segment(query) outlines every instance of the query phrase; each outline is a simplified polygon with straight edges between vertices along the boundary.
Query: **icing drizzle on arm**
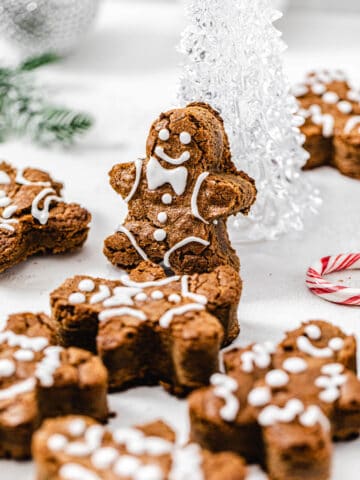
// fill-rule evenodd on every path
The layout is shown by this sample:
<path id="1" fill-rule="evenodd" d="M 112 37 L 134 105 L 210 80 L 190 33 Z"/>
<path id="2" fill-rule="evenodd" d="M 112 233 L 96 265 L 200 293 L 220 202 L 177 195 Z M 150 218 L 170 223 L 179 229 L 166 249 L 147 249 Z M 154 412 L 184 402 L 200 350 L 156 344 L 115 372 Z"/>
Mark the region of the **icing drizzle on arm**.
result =
<path id="1" fill-rule="evenodd" d="M 138 160 L 135 160 L 136 175 L 134 183 L 130 192 L 126 198 L 123 200 L 127 203 L 130 201 L 136 192 L 140 182 L 141 177 L 142 165 L 142 160 L 140 159 L 136 159 Z"/>
<path id="2" fill-rule="evenodd" d="M 202 183 L 208 177 L 209 173 L 210 172 L 202 172 L 198 177 L 195 184 L 191 199 L 191 210 L 194 217 L 197 218 L 206 224 L 210 223 L 204 219 L 199 212 L 198 207 L 198 197 Z"/>

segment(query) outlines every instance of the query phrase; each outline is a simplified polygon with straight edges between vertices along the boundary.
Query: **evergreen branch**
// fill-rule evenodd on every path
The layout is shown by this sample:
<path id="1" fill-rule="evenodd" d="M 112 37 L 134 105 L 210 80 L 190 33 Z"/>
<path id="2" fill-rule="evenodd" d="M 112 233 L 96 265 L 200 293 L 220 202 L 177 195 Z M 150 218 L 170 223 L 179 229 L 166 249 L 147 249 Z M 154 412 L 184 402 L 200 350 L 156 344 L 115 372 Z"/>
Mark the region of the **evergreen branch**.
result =
<path id="1" fill-rule="evenodd" d="M 94 121 L 92 117 L 85 113 L 74 111 L 65 107 L 50 104 L 45 100 L 34 82 L 29 72 L 44 65 L 54 62 L 60 57 L 50 53 L 28 59 L 15 69 L 0 68 L 0 142 L 4 141 L 11 136 L 27 136 L 34 142 L 47 146 L 58 144 L 65 146 L 72 144 L 76 138 L 87 131 L 93 125 Z"/>
<path id="2" fill-rule="evenodd" d="M 24 72 L 33 70 L 48 64 L 53 63 L 60 60 L 61 57 L 54 53 L 48 52 L 50 53 L 46 53 L 39 56 L 31 57 L 19 65 L 18 70 Z"/>

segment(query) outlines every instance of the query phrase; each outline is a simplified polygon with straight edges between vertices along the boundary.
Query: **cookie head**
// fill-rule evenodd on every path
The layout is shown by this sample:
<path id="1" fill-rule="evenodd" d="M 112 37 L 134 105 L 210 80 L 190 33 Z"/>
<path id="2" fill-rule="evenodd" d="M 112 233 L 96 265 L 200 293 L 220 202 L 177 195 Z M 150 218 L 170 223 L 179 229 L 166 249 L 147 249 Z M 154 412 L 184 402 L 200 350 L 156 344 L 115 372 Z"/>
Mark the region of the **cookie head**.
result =
<path id="1" fill-rule="evenodd" d="M 220 116 L 206 104 L 191 104 L 184 108 L 171 110 L 161 114 L 151 127 L 147 142 L 147 158 L 155 157 L 162 163 L 164 167 L 184 165 L 189 169 L 195 168 L 210 169 L 216 171 L 224 167 L 224 163 L 230 157 L 228 140 Z"/>

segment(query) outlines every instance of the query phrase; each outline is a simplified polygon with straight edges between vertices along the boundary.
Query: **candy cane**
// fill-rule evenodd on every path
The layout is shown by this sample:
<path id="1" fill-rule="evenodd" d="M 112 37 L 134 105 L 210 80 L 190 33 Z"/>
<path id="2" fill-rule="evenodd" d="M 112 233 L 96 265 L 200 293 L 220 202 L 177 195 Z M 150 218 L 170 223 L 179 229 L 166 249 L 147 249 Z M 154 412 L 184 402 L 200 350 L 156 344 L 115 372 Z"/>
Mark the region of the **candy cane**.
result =
<path id="1" fill-rule="evenodd" d="M 330 256 L 324 257 L 320 260 L 316 261 L 312 266 L 310 266 L 306 274 L 306 284 L 312 293 L 328 301 L 344 305 L 360 306 L 360 288 L 347 287 L 347 286 L 334 284 L 324 278 L 324 275 L 345 270 L 360 269 L 360 253 L 355 254 L 341 254 L 334 256 Z"/>

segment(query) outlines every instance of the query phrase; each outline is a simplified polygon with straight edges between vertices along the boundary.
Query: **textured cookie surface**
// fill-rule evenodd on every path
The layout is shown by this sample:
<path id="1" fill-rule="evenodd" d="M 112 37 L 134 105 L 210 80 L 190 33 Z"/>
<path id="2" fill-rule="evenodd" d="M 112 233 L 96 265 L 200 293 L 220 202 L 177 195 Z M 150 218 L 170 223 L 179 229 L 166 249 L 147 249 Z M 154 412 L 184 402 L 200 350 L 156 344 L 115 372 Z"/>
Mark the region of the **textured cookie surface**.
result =
<path id="1" fill-rule="evenodd" d="M 33 450 L 37 472 L 37 480 L 186 480 L 245 480 L 246 470 L 243 460 L 237 455 L 230 453 L 214 454 L 204 450 L 194 443 L 181 447 L 176 444 L 174 432 L 165 424 L 159 421 L 139 427 L 127 428 L 119 428 L 111 432 L 87 417 L 68 416 L 62 418 L 47 420 L 34 437 Z"/>
<path id="2" fill-rule="evenodd" d="M 0 457 L 15 458 L 27 458 L 30 454 L 31 436 L 44 418 L 66 414 L 83 412 L 101 421 L 107 419 L 107 372 L 99 358 L 84 350 L 73 348 L 66 349 L 54 345 L 56 338 L 56 329 L 53 321 L 44 314 L 21 313 L 9 316 L 3 324 L 0 333 Z"/>
<path id="3" fill-rule="evenodd" d="M 36 169 L 28 168 L 23 171 L 15 168 L 3 161 L 0 165 L 0 272 L 5 270 L 24 260 L 28 257 L 37 253 L 63 253 L 79 247 L 84 243 L 87 237 L 91 217 L 88 211 L 76 204 L 65 203 L 61 197 L 62 184 L 53 181 L 47 173 Z"/>
<path id="4" fill-rule="evenodd" d="M 158 266 L 143 262 L 129 275 L 124 275 L 116 281 L 80 276 L 69 279 L 51 294 L 52 315 L 58 323 L 61 343 L 66 346 L 74 345 L 98 352 L 110 372 L 110 388 L 119 389 L 131 384 L 162 383 L 176 394 L 182 394 L 196 387 L 207 384 L 210 376 L 218 367 L 218 353 L 222 344 L 227 344 L 237 336 L 239 330 L 237 320 L 237 307 L 241 291 L 241 282 L 236 271 L 228 266 L 218 267 L 211 273 L 166 277 L 164 271 Z"/>
<path id="5" fill-rule="evenodd" d="M 256 197 L 254 182 L 245 173 L 237 171 L 231 160 L 229 145 L 221 117 L 206 104 L 191 104 L 185 108 L 172 110 L 162 114 L 152 125 L 147 141 L 147 159 L 114 166 L 110 174 L 111 185 L 128 203 L 128 216 L 115 234 L 105 240 L 104 252 L 112 263 L 126 270 L 134 269 L 143 259 L 162 264 L 175 273 L 186 274 L 208 272 L 220 265 L 230 265 L 239 270 L 239 260 L 229 242 L 226 224 L 227 217 L 241 212 L 247 214 Z"/>
<path id="6" fill-rule="evenodd" d="M 298 100 L 300 108 L 298 114 L 301 118 L 301 130 L 306 139 L 304 147 L 309 153 L 310 157 L 304 168 L 313 168 L 323 165 L 332 165 L 342 173 L 354 178 L 360 179 L 360 92 L 351 88 L 344 74 L 340 71 L 325 71 L 309 73 L 304 82 L 294 87 L 294 93 Z"/>
<path id="7" fill-rule="evenodd" d="M 360 428 L 360 382 L 355 373 L 356 357 L 356 343 L 354 337 L 345 335 L 340 329 L 323 321 L 312 321 L 302 325 L 299 329 L 288 333 L 286 337 L 277 347 L 269 343 L 251 345 L 247 348 L 231 350 L 224 355 L 225 374 L 215 374 L 211 379 L 212 386 L 195 391 L 189 398 L 192 438 L 204 447 L 214 451 L 232 450 L 246 457 L 249 461 L 263 464 L 272 480 L 298 480 L 302 479 L 325 480 L 330 478 L 332 452 L 332 438 L 347 439 L 358 435 Z"/>

